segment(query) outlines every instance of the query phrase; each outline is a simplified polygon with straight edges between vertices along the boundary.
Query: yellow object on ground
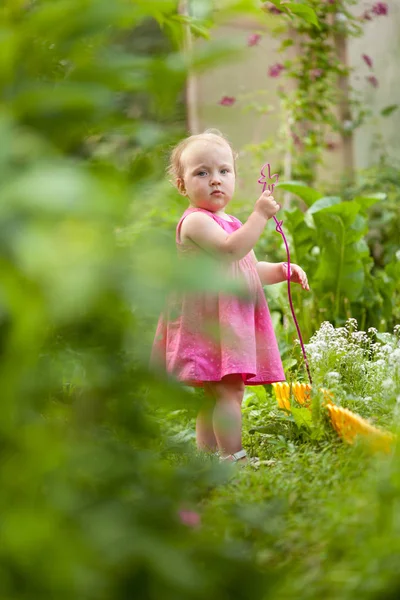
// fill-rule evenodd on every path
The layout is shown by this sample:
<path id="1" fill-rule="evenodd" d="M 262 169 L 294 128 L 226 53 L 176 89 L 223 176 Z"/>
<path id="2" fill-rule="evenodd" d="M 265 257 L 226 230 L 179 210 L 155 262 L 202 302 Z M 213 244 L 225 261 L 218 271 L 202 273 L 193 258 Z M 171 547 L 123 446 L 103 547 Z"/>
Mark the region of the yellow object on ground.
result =
<path id="1" fill-rule="evenodd" d="M 272 384 L 279 407 L 290 411 L 291 406 L 290 401 L 290 395 L 292 394 L 298 403 L 306 407 L 310 406 L 311 396 L 311 392 L 312 386 L 309 384 L 296 382 L 289 385 L 287 382 L 281 382 Z M 327 404 L 332 401 L 333 395 L 327 388 L 321 388 L 320 390 L 323 394 L 324 400 Z"/>
<path id="2" fill-rule="evenodd" d="M 396 440 L 396 436 L 372 425 L 366 420 L 346 408 L 337 406 L 332 402 L 333 394 L 325 388 L 321 388 L 324 398 L 324 403 L 329 414 L 331 423 L 333 427 L 341 438 L 346 442 L 350 444 L 354 443 L 357 437 L 363 438 L 370 446 L 373 450 L 386 452 L 387 453 L 391 452 L 393 445 Z M 292 394 L 298 403 L 306 407 L 310 405 L 311 395 L 311 384 L 295 382 L 290 385 L 285 382 L 272 384 L 279 407 L 291 411 L 290 395 Z"/>

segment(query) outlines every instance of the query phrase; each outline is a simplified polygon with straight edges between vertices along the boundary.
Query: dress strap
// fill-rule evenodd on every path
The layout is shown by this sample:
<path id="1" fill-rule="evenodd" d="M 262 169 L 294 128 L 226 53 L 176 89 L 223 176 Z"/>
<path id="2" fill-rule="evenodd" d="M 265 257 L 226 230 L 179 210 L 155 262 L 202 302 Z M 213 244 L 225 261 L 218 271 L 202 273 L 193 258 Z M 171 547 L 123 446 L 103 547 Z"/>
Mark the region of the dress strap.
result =
<path id="1" fill-rule="evenodd" d="M 202 212 L 208 215 L 212 218 L 218 223 L 219 223 L 218 217 L 211 212 L 204 209 L 193 207 L 189 207 L 183 214 L 177 225 L 176 230 L 176 242 L 177 244 L 181 244 L 180 234 L 181 232 L 181 227 L 184 220 L 188 215 L 194 212 Z"/>

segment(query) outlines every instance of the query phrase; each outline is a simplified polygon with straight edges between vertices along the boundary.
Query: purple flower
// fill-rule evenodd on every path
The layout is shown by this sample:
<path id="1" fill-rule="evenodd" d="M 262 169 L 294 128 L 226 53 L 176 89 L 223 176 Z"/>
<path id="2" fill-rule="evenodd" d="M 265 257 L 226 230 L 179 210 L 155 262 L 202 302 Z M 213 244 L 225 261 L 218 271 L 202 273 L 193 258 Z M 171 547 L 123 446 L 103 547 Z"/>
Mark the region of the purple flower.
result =
<path id="1" fill-rule="evenodd" d="M 259 34 L 256 33 L 254 34 L 249 35 L 247 42 L 247 45 L 250 47 L 257 45 L 260 40 L 263 37 Z"/>
<path id="2" fill-rule="evenodd" d="M 313 81 L 319 78 L 323 75 L 324 71 L 323 69 L 319 68 L 315 68 L 310 71 L 310 76 Z"/>
<path id="3" fill-rule="evenodd" d="M 284 66 L 280 63 L 276 63 L 276 64 L 271 66 L 268 71 L 268 75 L 271 77 L 275 78 L 279 76 L 282 70 L 284 70 Z"/>
<path id="4" fill-rule="evenodd" d="M 388 14 L 388 4 L 385 2 L 377 2 L 373 5 L 372 10 L 372 11 L 376 16 L 384 15 L 384 16 Z"/>
<path id="5" fill-rule="evenodd" d="M 371 75 L 366 78 L 373 87 L 377 88 L 379 84 L 378 80 L 377 79 L 374 75 Z"/>
<path id="6" fill-rule="evenodd" d="M 364 61 L 367 65 L 368 67 L 372 68 L 373 64 L 371 57 L 365 54 L 362 54 L 362 57 Z"/>
<path id="7" fill-rule="evenodd" d="M 235 103 L 236 99 L 235 97 L 223 96 L 219 103 L 222 106 L 231 106 Z"/>

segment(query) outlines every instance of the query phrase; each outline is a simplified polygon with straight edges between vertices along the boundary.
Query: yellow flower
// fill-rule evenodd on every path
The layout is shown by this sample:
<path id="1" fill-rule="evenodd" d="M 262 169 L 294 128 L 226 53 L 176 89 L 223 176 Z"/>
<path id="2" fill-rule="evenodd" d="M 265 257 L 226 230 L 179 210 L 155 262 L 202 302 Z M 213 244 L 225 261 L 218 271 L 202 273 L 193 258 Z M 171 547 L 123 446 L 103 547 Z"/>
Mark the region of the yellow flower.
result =
<path id="1" fill-rule="evenodd" d="M 374 451 L 381 451 L 389 453 L 396 438 L 393 434 L 380 429 L 372 425 L 366 420 L 346 408 L 336 406 L 333 402 L 333 393 L 329 390 L 325 388 L 319 388 L 323 395 L 323 405 L 327 408 L 332 425 L 338 434 L 346 443 L 353 444 L 358 436 L 362 437 Z M 310 407 L 311 389 L 311 384 L 295 382 L 289 385 L 286 381 L 272 384 L 277 401 L 279 407 L 289 411 L 291 410 L 290 398 L 292 394 L 298 403 L 306 407 Z"/>

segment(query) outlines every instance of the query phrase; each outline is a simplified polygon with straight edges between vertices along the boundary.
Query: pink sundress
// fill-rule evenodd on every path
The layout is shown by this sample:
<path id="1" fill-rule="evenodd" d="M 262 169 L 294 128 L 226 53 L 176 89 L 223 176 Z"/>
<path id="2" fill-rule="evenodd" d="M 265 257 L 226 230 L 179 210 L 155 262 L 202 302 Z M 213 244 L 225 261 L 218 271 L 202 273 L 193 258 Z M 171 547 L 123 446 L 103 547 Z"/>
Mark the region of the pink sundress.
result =
<path id="1" fill-rule="evenodd" d="M 240 374 L 246 385 L 257 385 L 283 381 L 285 377 L 271 318 L 261 282 L 256 269 L 254 256 L 250 253 L 240 260 L 222 263 L 228 277 L 243 283 L 247 292 L 245 296 L 230 295 L 225 291 L 220 292 L 188 293 L 177 295 L 171 298 L 166 309 L 159 319 L 152 351 L 151 364 L 169 373 L 188 386 L 200 386 L 209 381 L 220 381 L 225 375 Z M 230 235 L 243 225 L 238 219 L 229 215 L 230 221 L 206 210 L 189 207 L 185 212 L 178 223 L 176 231 L 176 240 L 178 252 L 183 258 L 189 258 L 197 249 L 181 244 L 180 233 L 182 223 L 186 216 L 194 211 L 201 211 L 216 221 L 221 228 Z"/>

